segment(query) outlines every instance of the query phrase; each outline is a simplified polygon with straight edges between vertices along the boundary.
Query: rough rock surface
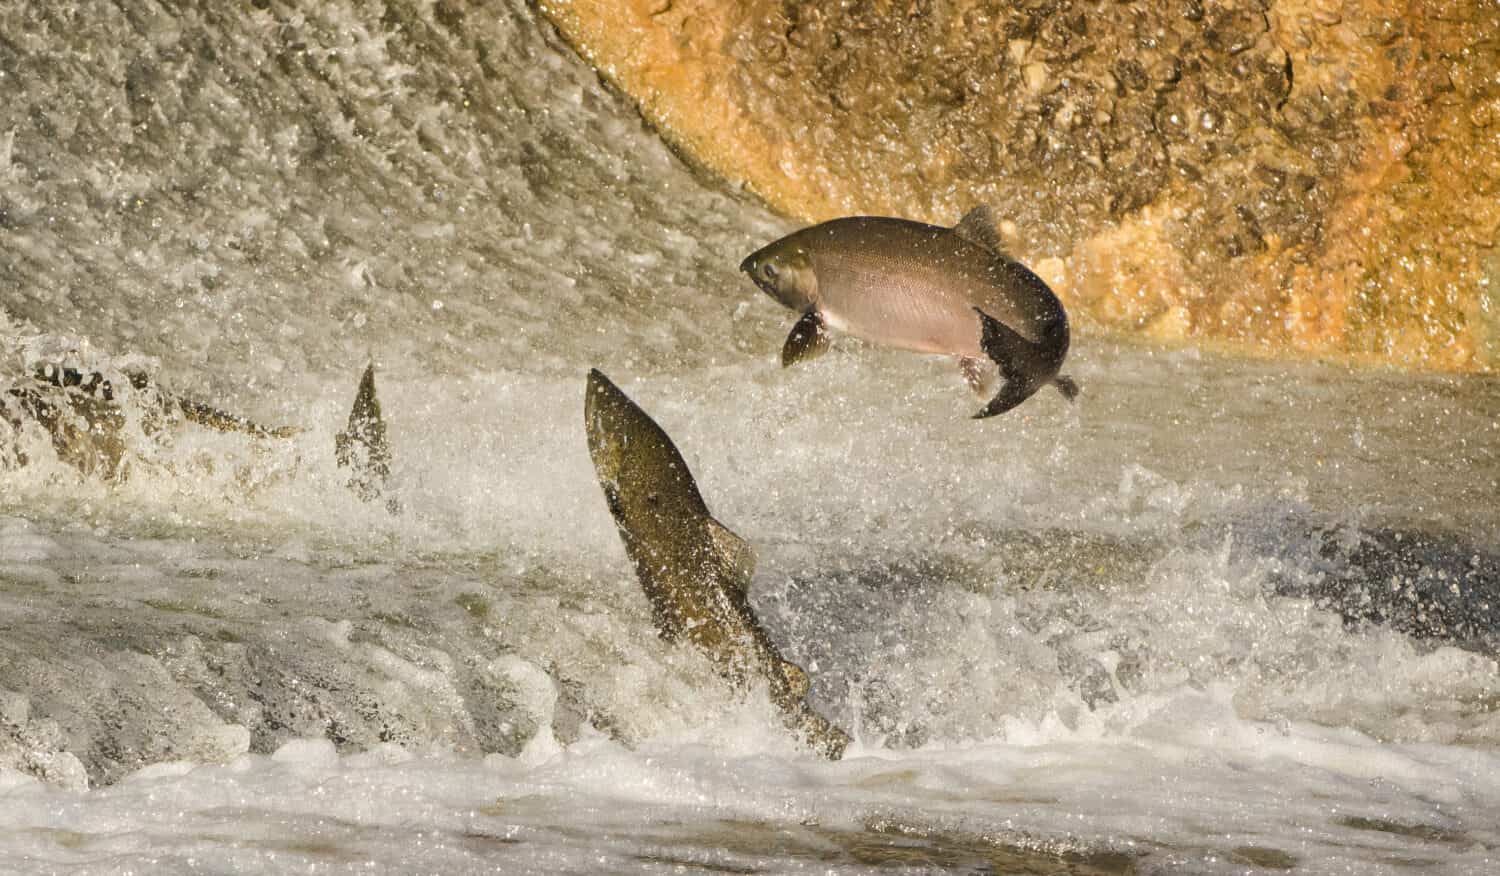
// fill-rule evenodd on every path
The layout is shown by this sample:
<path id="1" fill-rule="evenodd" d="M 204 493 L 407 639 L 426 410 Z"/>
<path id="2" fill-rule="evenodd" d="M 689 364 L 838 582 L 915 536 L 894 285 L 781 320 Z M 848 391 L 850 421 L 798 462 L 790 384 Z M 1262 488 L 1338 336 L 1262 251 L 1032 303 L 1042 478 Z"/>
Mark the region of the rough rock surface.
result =
<path id="1" fill-rule="evenodd" d="M 684 151 L 790 214 L 812 221 L 849 213 L 896 214 L 949 224 L 979 200 L 998 209 L 1011 247 L 1055 286 L 1083 322 L 1171 340 L 1226 341 L 1244 349 L 1334 355 L 1422 368 L 1489 370 L 1500 364 L 1500 122 L 1500 2 L 1485 0 L 914 0 L 903 2 L 666 0 L 544 0 L 541 6 L 570 41 Z"/>

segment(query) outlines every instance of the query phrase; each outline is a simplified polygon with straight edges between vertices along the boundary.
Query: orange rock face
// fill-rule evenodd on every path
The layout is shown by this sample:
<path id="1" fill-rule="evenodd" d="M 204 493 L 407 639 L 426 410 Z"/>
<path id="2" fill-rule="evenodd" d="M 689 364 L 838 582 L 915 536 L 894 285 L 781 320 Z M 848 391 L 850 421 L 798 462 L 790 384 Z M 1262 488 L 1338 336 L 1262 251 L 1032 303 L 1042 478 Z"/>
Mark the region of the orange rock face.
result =
<path id="1" fill-rule="evenodd" d="M 949 224 L 977 201 L 995 207 L 1012 250 L 1053 284 L 1082 324 L 1172 341 L 1215 342 L 1277 354 L 1329 355 L 1427 369 L 1492 370 L 1500 366 L 1500 7 L 1490 0 L 872 0 L 868 2 L 741 0 L 542 0 L 542 8 L 569 40 L 687 155 L 807 222 L 856 213 L 899 215 Z"/>

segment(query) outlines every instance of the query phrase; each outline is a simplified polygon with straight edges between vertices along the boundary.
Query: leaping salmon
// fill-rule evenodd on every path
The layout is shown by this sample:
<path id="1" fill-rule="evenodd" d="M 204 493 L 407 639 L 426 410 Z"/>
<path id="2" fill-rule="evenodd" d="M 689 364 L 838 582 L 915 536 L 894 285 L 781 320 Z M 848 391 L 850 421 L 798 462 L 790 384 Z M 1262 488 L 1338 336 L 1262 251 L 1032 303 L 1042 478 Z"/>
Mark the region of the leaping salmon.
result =
<path id="1" fill-rule="evenodd" d="M 740 266 L 763 291 L 801 316 L 785 342 L 781 356 L 783 367 L 822 355 L 830 343 L 828 328 L 843 331 L 871 342 L 917 352 L 957 356 L 964 378 L 976 392 L 985 392 L 982 358 L 996 362 L 1004 384 L 975 418 L 990 417 L 1012 409 L 1049 382 L 1071 401 L 1079 392 L 1074 381 L 1058 373 L 1069 349 L 1069 327 L 1064 307 L 1044 281 L 1004 251 L 989 209 L 981 204 L 952 228 L 887 217 L 851 217 L 828 221 L 788 235 L 749 255 Z"/>
<path id="2" fill-rule="evenodd" d="M 584 410 L 588 447 L 602 489 L 640 583 L 652 607 L 654 620 L 663 639 L 688 641 L 705 653 L 726 677 L 741 684 L 753 675 L 764 679 L 789 728 L 825 757 L 838 759 L 850 738 L 807 705 L 808 678 L 801 668 L 786 660 L 769 638 L 748 604 L 747 591 L 755 563 L 751 547 L 711 516 L 680 453 L 662 428 L 599 371 L 589 372 Z"/>

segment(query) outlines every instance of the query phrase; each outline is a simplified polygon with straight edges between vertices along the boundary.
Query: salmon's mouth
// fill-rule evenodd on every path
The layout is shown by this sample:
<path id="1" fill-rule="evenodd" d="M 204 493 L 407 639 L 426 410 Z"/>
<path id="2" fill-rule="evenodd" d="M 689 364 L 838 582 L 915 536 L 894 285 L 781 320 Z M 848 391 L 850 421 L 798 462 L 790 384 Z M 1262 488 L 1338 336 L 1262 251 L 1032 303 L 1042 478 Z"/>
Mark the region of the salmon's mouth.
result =
<path id="1" fill-rule="evenodd" d="M 780 301 L 777 291 L 763 275 L 760 269 L 761 255 L 764 250 L 759 250 L 747 256 L 741 263 L 738 269 L 747 274 L 756 287 L 773 298 Z"/>
<path id="2" fill-rule="evenodd" d="M 758 253 L 752 253 L 743 260 L 739 267 L 740 271 L 746 273 L 755 285 L 763 291 L 769 292 L 764 283 L 757 270 L 758 266 Z"/>

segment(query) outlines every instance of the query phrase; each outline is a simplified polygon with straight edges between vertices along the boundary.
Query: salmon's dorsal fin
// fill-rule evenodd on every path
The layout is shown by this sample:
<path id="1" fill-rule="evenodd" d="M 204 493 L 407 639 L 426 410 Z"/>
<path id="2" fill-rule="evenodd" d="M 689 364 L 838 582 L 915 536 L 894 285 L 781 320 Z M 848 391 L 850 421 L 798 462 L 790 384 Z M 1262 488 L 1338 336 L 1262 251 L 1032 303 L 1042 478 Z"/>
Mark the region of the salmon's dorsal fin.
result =
<path id="1" fill-rule="evenodd" d="M 177 396 L 174 400 L 178 408 L 187 420 L 203 427 L 221 432 L 249 434 L 256 437 L 288 439 L 297 436 L 302 430 L 292 426 L 274 427 L 265 426 L 240 415 L 227 412 L 212 406 L 187 397 Z"/>
<path id="2" fill-rule="evenodd" d="M 376 393 L 374 367 L 371 362 L 363 372 L 349 416 L 346 429 L 340 436 L 346 440 L 359 439 L 384 441 L 385 428 L 380 404 Z"/>
<path id="3" fill-rule="evenodd" d="M 821 317 L 816 309 L 807 311 L 793 327 L 783 347 L 781 361 L 783 368 L 799 362 L 812 360 L 820 356 L 828 350 L 831 340 Z"/>
<path id="4" fill-rule="evenodd" d="M 958 236 L 998 256 L 1009 257 L 997 229 L 993 212 L 987 204 L 980 204 L 967 212 L 953 229 Z"/>
<path id="5" fill-rule="evenodd" d="M 348 485 L 361 500 L 369 501 L 379 497 L 386 487 L 390 475 L 391 453 L 379 400 L 376 393 L 374 368 L 371 362 L 363 373 L 347 423 L 346 429 L 335 436 L 335 461 L 339 467 L 351 469 Z M 387 509 L 395 514 L 399 509 L 399 503 L 392 499 L 387 502 Z"/>
<path id="6" fill-rule="evenodd" d="M 743 594 L 747 592 L 755 569 L 755 556 L 749 544 L 712 518 L 708 518 L 708 530 L 714 552 L 725 561 L 727 566 L 734 572 L 733 582 Z"/>

